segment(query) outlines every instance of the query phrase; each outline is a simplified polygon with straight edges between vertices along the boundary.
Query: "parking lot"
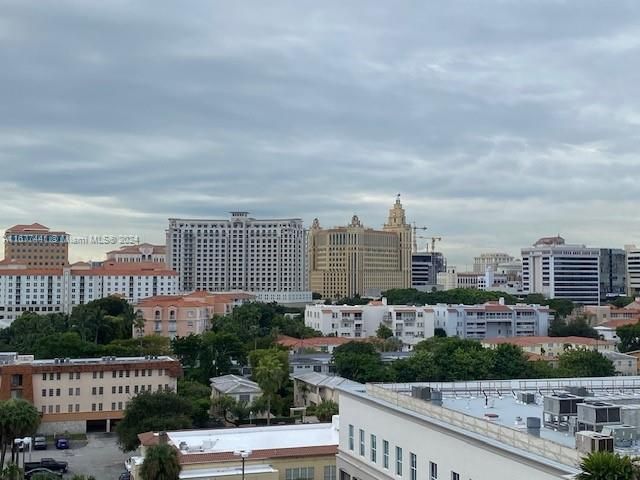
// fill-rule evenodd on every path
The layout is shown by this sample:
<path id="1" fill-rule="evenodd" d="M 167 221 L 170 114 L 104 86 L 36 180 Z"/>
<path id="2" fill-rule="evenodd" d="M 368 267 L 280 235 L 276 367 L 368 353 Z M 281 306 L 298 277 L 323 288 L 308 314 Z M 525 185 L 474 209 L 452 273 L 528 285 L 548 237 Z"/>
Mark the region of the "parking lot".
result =
<path id="1" fill-rule="evenodd" d="M 31 461 L 38 461 L 42 458 L 46 457 L 68 462 L 68 472 L 65 478 L 75 475 L 92 475 L 98 480 L 118 480 L 119 475 L 125 471 L 124 462 L 131 454 L 122 453 L 117 446 L 115 435 L 99 434 L 88 434 L 88 442 L 72 442 L 72 448 L 68 450 L 57 450 L 50 442 L 47 450 L 31 451 Z M 26 461 L 29 462 L 29 453 L 25 453 Z"/>

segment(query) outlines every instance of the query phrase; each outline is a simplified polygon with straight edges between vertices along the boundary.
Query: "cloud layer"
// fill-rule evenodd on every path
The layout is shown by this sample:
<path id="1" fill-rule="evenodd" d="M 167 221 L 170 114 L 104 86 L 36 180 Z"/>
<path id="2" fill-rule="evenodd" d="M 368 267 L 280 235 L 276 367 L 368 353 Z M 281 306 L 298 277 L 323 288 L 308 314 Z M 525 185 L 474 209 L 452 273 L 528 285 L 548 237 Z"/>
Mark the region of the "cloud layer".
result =
<path id="1" fill-rule="evenodd" d="M 561 233 L 568 241 L 598 246 L 622 247 L 625 243 L 640 243 L 638 220 L 640 117 L 639 77 L 640 3 L 631 1 L 616 2 L 547 0 L 371 3 L 327 1 L 249 2 L 195 1 L 184 4 L 154 0 L 108 2 L 0 0 L 0 217 L 3 226 L 36 221 L 77 234 L 139 234 L 144 241 L 163 242 L 168 216 L 224 218 L 229 210 L 246 209 L 256 216 L 319 217 L 323 225 L 345 224 L 355 212 L 368 226 L 381 226 L 395 194 L 401 191 L 409 219 L 443 237 L 441 247 L 453 264 L 465 265 L 480 251 L 504 250 L 514 254 L 540 236 Z M 75 247 L 74 258 L 101 257 L 101 248 Z"/>

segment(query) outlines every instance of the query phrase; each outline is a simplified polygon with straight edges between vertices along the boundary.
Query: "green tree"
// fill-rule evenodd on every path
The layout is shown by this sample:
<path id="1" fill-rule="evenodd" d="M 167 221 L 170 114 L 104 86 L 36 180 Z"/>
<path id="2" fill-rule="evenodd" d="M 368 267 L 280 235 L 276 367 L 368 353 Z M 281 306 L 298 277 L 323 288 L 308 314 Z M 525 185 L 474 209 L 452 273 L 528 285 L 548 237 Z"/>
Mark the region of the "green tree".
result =
<path id="1" fill-rule="evenodd" d="M 210 378 L 231 373 L 235 364 L 244 363 L 246 356 L 246 351 L 245 347 L 237 337 L 230 333 L 218 332 L 205 332 L 201 337 L 201 346 L 199 358 L 199 370 L 198 379 L 203 383 L 208 383 Z"/>
<path id="2" fill-rule="evenodd" d="M 63 358 L 67 357 L 72 358 L 94 357 L 99 355 L 101 351 L 100 346 L 93 343 L 82 340 L 79 334 L 74 331 L 63 333 L 56 333 L 38 340 L 34 347 L 33 353 L 36 358 L 40 359 Z"/>
<path id="3" fill-rule="evenodd" d="M 635 480 L 636 476 L 634 472 L 634 467 L 631 458 L 627 456 L 621 456 L 612 452 L 599 451 L 591 453 L 584 457 L 580 465 L 582 472 L 576 476 L 576 480 Z"/>
<path id="4" fill-rule="evenodd" d="M 504 292 L 492 292 L 469 288 L 459 288 L 445 291 L 423 292 L 418 291 L 415 289 L 395 289 L 389 290 L 383 293 L 390 305 L 422 305 L 442 303 L 451 304 L 464 304 L 469 305 L 485 303 L 489 301 L 497 301 L 501 298 L 504 298 L 507 304 L 514 304 L 519 300 L 515 297 Z"/>
<path id="5" fill-rule="evenodd" d="M 371 381 L 385 381 L 390 379 L 390 370 L 387 370 L 380 359 L 380 355 L 372 343 L 364 342 L 349 342 L 334 349 L 333 354 L 333 362 L 339 375 L 352 380 L 363 383 Z"/>
<path id="6" fill-rule="evenodd" d="M 584 349 L 572 349 L 566 351 L 559 356 L 559 368 L 562 375 L 573 377 L 606 377 L 615 375 L 615 369 L 613 363 L 597 351 Z"/>
<path id="7" fill-rule="evenodd" d="M 339 411 L 337 403 L 331 400 L 325 400 L 318 404 L 315 408 L 315 414 L 321 422 L 331 421 L 332 417 L 338 414 Z"/>
<path id="8" fill-rule="evenodd" d="M 188 400 L 173 392 L 158 391 L 153 392 L 146 391 L 134 397 L 126 406 L 123 419 L 117 424 L 116 431 L 120 448 L 125 452 L 134 450 L 139 446 L 138 434 L 149 431 L 163 431 L 189 428 L 193 427 L 192 414 L 192 405 Z"/>
<path id="9" fill-rule="evenodd" d="M 640 349 L 640 322 L 632 325 L 625 325 L 617 328 L 616 333 L 619 338 L 618 348 L 620 352 L 625 352 L 634 351 Z"/>
<path id="10" fill-rule="evenodd" d="M 443 338 L 447 337 L 447 335 L 446 331 L 442 328 L 436 327 L 434 330 L 434 336 L 436 337 Z"/>
<path id="11" fill-rule="evenodd" d="M 143 463 L 140 468 L 140 473 L 142 480 L 178 480 L 181 469 L 181 467 L 177 451 L 175 448 L 165 443 L 149 447 L 144 458 Z"/>
<path id="12" fill-rule="evenodd" d="M 184 398 L 190 402 L 192 411 L 191 415 L 193 423 L 195 427 L 206 427 L 209 422 L 209 415 L 211 404 L 211 388 L 208 386 L 195 381 L 180 379 L 178 382 L 178 387 L 177 392 L 179 396 Z"/>
<path id="13" fill-rule="evenodd" d="M 625 307 L 634 301 L 634 297 L 626 296 L 621 296 L 619 297 L 618 297 L 613 300 L 608 301 L 608 303 L 618 308 L 623 308 Z"/>
<path id="14" fill-rule="evenodd" d="M 36 432 L 40 422 L 40 415 L 36 408 L 30 403 L 24 400 L 18 399 L 10 399 L 0 403 L 0 445 L 2 449 L 0 455 L 0 466 L 4 467 L 6 455 L 8 449 L 13 449 L 15 439 L 32 435 Z"/>
<path id="15" fill-rule="evenodd" d="M 274 352 L 261 358 L 254 374 L 254 375 L 267 401 L 267 424 L 270 425 L 270 420 L 271 404 L 274 396 L 280 389 L 287 378 L 288 374 L 278 356 L 277 351 Z"/>
<path id="16" fill-rule="evenodd" d="M 376 334 L 377 338 L 385 340 L 391 337 L 393 337 L 393 331 L 387 326 L 382 323 L 381 323 L 377 330 L 376 329 Z"/>
<path id="17" fill-rule="evenodd" d="M 549 329 L 549 336 L 555 337 L 574 336 L 593 338 L 599 338 L 598 332 L 588 324 L 587 320 L 583 317 L 578 317 L 568 322 L 558 317 L 551 322 Z"/>
<path id="18" fill-rule="evenodd" d="M 493 361 L 493 367 L 490 377 L 496 379 L 506 379 L 529 378 L 532 373 L 531 365 L 525 353 L 520 347 L 509 344 L 500 344 L 492 351 Z"/>
<path id="19" fill-rule="evenodd" d="M 202 347 L 202 339 L 200 335 L 190 334 L 185 337 L 177 337 L 171 341 L 171 348 L 180 361 L 183 367 L 187 370 L 193 369 L 198 366 L 199 362 L 200 351 Z"/>

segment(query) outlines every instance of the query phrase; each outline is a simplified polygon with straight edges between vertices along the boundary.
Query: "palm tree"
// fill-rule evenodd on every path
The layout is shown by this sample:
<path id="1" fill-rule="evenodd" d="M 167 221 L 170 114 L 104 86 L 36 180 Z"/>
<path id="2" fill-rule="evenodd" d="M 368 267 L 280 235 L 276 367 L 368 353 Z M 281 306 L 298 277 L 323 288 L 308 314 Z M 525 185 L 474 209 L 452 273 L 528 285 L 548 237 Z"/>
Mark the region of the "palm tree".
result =
<path id="1" fill-rule="evenodd" d="M 0 466 L 4 466 L 7 449 L 11 447 L 12 455 L 14 451 L 15 439 L 22 437 L 33 435 L 36 431 L 40 423 L 40 415 L 37 409 L 30 403 L 24 400 L 18 399 L 11 399 L 0 403 L 0 445 L 2 449 L 0 455 Z"/>
<path id="2" fill-rule="evenodd" d="M 576 478 L 576 480 L 633 480 L 636 478 L 634 472 L 633 463 L 630 457 L 626 456 L 621 456 L 612 452 L 599 451 L 591 453 L 582 459 L 580 466 L 582 471 Z"/>
<path id="3" fill-rule="evenodd" d="M 167 444 L 161 444 L 149 447 L 140 470 L 141 480 L 178 480 L 181 469 L 177 452 L 175 448 Z"/>
<path id="4" fill-rule="evenodd" d="M 259 362 L 255 372 L 255 377 L 267 400 L 267 425 L 270 425 L 271 405 L 272 398 L 282 386 L 286 378 L 287 373 L 277 355 L 277 350 L 264 356 Z"/>

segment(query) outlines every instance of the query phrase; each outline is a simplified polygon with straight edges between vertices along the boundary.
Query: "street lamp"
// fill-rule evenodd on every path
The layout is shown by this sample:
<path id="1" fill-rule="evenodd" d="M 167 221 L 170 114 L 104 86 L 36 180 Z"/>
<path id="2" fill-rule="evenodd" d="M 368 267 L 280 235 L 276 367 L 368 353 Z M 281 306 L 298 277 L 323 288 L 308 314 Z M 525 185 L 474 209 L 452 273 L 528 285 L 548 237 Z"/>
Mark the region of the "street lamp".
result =
<path id="1" fill-rule="evenodd" d="M 241 457 L 242 463 L 242 480 L 245 480 L 245 462 L 247 458 L 252 454 L 251 450 L 235 450 L 233 455 L 239 456 Z"/>

